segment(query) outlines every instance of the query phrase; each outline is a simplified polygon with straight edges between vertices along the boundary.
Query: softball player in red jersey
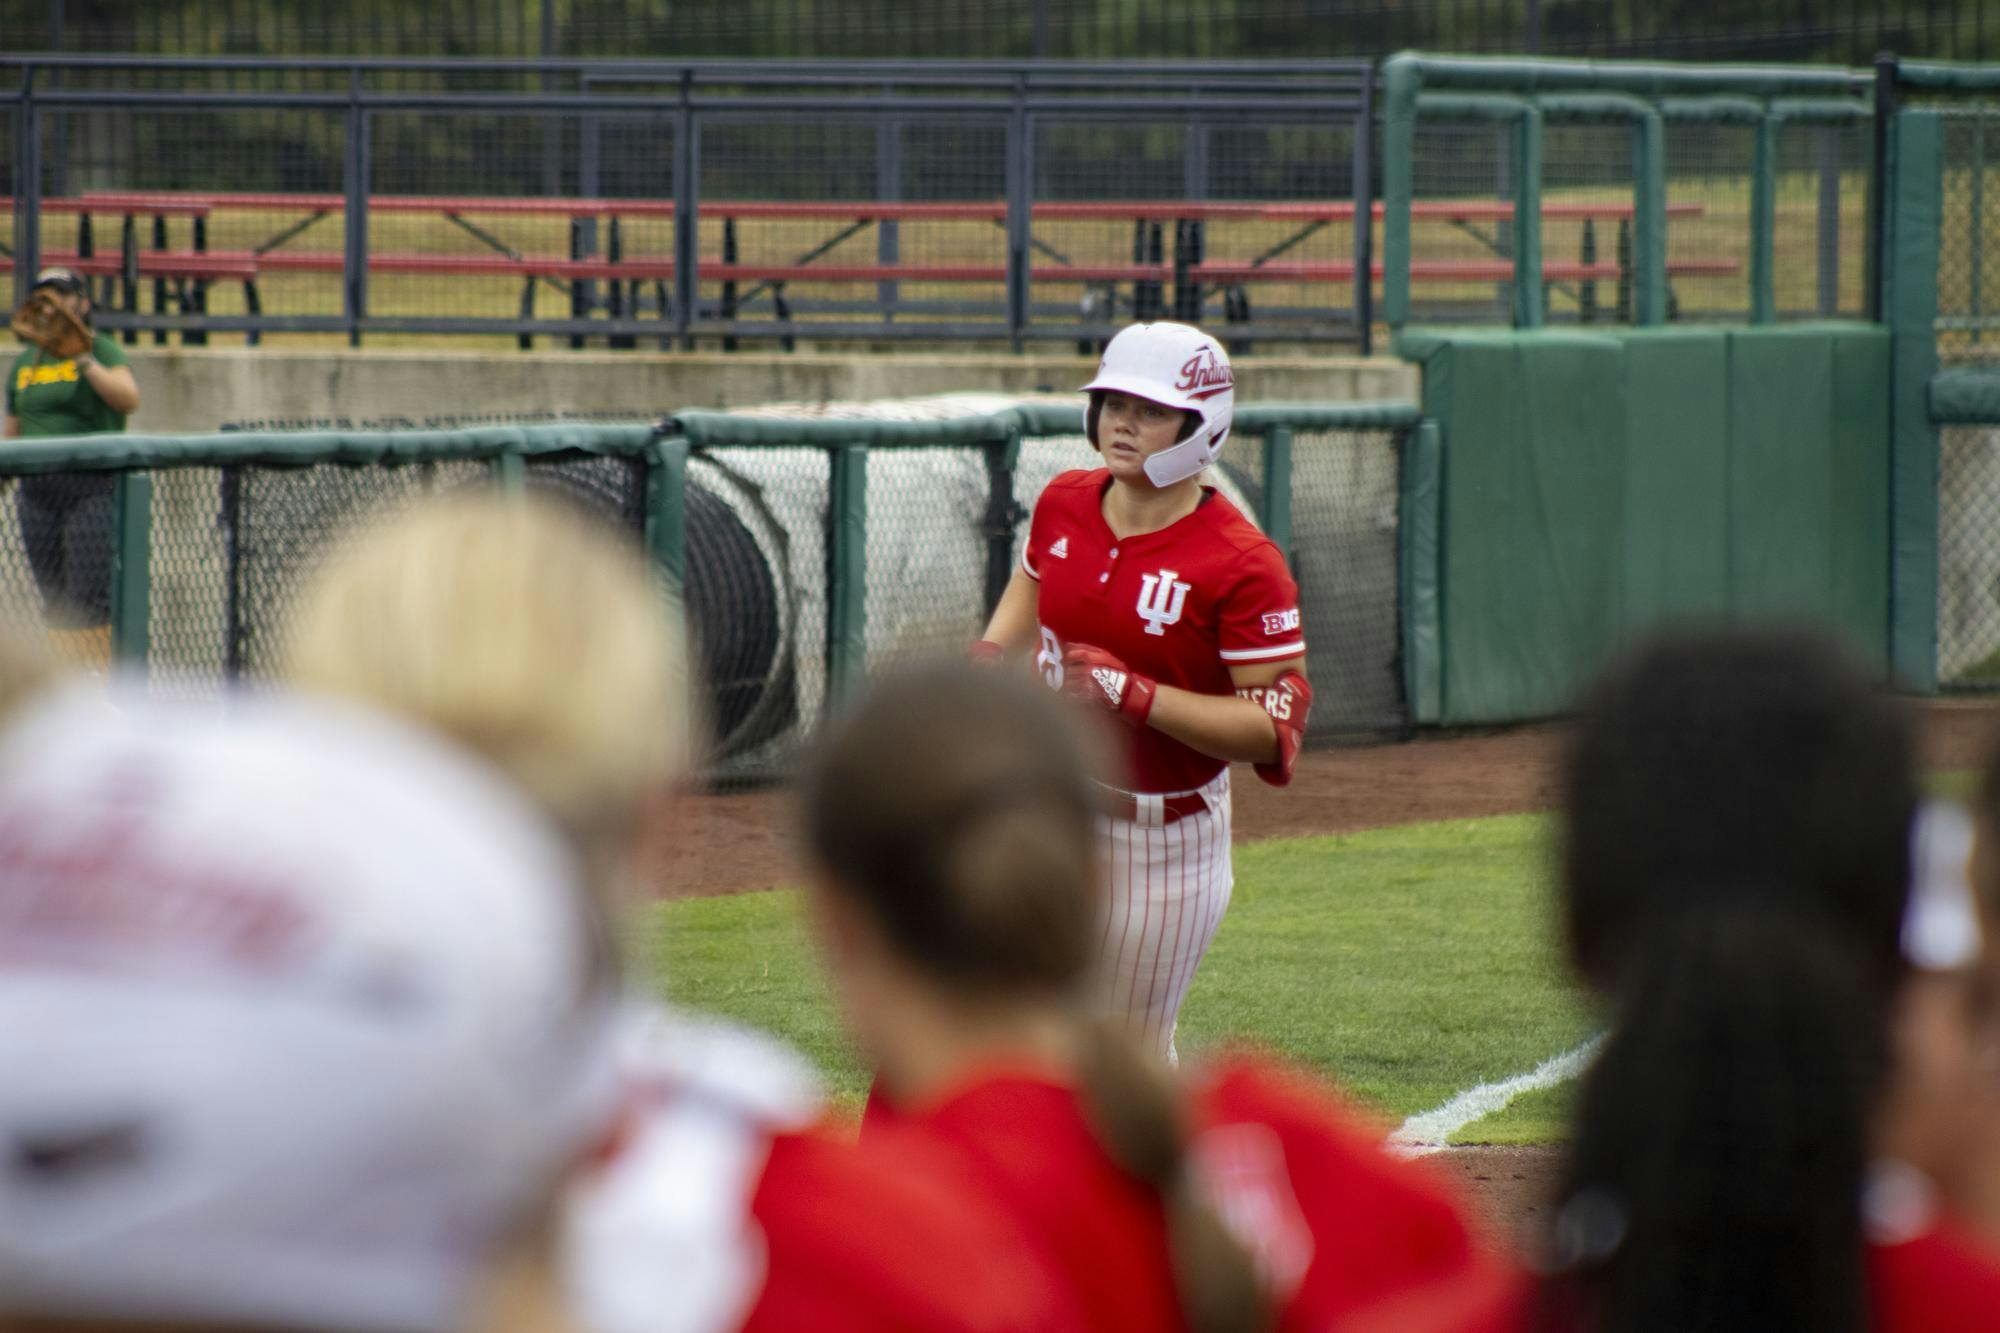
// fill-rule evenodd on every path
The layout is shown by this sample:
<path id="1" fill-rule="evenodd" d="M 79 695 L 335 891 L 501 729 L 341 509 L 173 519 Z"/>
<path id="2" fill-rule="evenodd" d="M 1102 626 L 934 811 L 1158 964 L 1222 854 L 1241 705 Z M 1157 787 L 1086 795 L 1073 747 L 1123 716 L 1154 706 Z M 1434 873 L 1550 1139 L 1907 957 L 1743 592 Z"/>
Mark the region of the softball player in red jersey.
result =
<path id="1" fill-rule="evenodd" d="M 949 1151 L 976 1189 L 1017 1223 L 1036 1257 L 1064 1281 L 1090 1327 L 1202 1333 L 1314 1330 L 1403 1286 L 1441 1280 L 1475 1262 L 1478 1251 L 1454 1211 L 1418 1168 L 1382 1157 L 1377 1136 L 1355 1128 L 1329 1096 L 1259 1060 L 1238 1059 L 1203 1081 L 1177 1080 L 1120 1025 L 1093 1018 L 1082 1001 L 1100 927 L 1094 800 L 1079 738 L 1067 732 L 1061 705 L 1026 680 L 946 665 L 877 685 L 832 731 L 805 785 L 810 904 L 830 980 L 856 1046 L 879 1072 L 862 1130 L 862 1147 L 888 1152 L 896 1137 Z"/>
<path id="2" fill-rule="evenodd" d="M 1194 1081 L 1186 1109 L 1193 1131 L 1186 1150 L 1194 1188 L 1255 1262 L 1279 1333 L 1316 1333 L 1398 1294 L 1507 1272 L 1500 1259 L 1470 1232 L 1450 1195 L 1421 1168 L 1386 1156 L 1380 1139 L 1308 1080 L 1262 1058 L 1236 1056 Z M 863 1143 L 899 1131 L 943 1142 L 964 1156 L 970 1177 L 1038 1239 L 1050 1265 L 1078 1291 L 1090 1327 L 1174 1327 L 1179 1307 L 1161 1198 L 1104 1155 L 1075 1082 L 1044 1070 L 990 1067 L 929 1101 L 904 1110 L 876 1098 L 863 1125 Z"/>
<path id="3" fill-rule="evenodd" d="M 880 1151 L 862 1149 L 824 1125 L 816 1082 L 795 1054 L 759 1034 L 659 1013 L 634 1015 L 621 1059 L 630 1107 L 623 1131 L 569 1192 L 563 1268 L 578 1333 L 786 1333 L 790 1330 L 1027 1333 L 1082 1333 L 1074 1301 L 1003 1211 L 976 1192 L 954 1157 L 888 1133 Z"/>
<path id="4" fill-rule="evenodd" d="M 1198 480 L 1227 439 L 1233 412 L 1234 378 L 1223 347 L 1197 328 L 1165 322 L 1132 326 L 1110 341 L 1088 393 L 1087 433 L 1106 466 L 1064 474 L 1048 485 L 1036 505 L 1021 566 L 998 605 L 975 655 L 990 658 L 1031 649 L 1047 683 L 1112 714 L 1126 725 L 1126 784 L 1098 828 L 1111 883 L 1097 983 L 1107 1012 L 1126 1018 L 1173 1061 L 1177 1014 L 1228 904 L 1232 886 L 1229 763 L 1249 762 L 1274 786 L 1288 782 L 1311 701 L 1297 589 L 1279 552 L 1227 498 Z"/>
<path id="5" fill-rule="evenodd" d="M 1511 1271 L 1486 1241 L 1469 1230 L 1451 1193 L 1422 1166 L 1388 1157 L 1380 1130 L 1365 1124 L 1318 1082 L 1267 1059 L 1237 1054 L 1200 1073 L 1191 1090 L 1196 1131 L 1190 1149 L 1196 1176 L 1234 1234 L 1249 1247 L 1274 1298 L 1278 1329 L 1290 1332 L 1325 1331 L 1341 1320 L 1395 1295 L 1435 1285 L 1461 1286 L 1478 1278 L 1494 1279 Z"/>

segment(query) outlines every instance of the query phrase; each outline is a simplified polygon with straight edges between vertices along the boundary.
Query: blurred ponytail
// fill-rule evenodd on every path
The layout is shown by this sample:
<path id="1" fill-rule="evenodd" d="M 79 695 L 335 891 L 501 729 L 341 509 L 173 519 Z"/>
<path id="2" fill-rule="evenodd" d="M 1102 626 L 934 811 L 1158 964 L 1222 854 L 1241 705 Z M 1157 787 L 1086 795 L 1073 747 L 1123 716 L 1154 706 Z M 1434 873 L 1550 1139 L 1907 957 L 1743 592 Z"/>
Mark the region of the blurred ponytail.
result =
<path id="1" fill-rule="evenodd" d="M 1089 758 L 1052 694 L 1036 684 L 955 663 L 939 663 L 878 682 L 826 740 L 805 784 L 805 813 L 811 854 L 836 891 L 864 910 L 903 963 L 927 976 L 942 993 L 982 1004 L 1057 1002 L 1070 1014 L 1082 1013 L 1080 990 L 1101 929 L 1101 891 Z M 1078 1018 L 1077 1083 L 1094 1134 L 1114 1164 L 1161 1196 L 1178 1292 L 1190 1333 L 1251 1333 L 1270 1326 L 1269 1302 L 1250 1256 L 1201 1197 L 1187 1160 L 1188 1115 L 1168 1070 L 1119 1030 Z"/>
<path id="2" fill-rule="evenodd" d="M 1250 1333 L 1273 1326 L 1272 1304 L 1250 1253 L 1234 1236 L 1198 1190 L 1188 1158 L 1188 1126 L 1184 1099 L 1167 1070 L 1115 1028 L 1097 1024 L 1086 1031 L 1078 1072 L 1084 1104 L 1102 1147 L 1122 1169 L 1159 1193 L 1164 1207 L 1171 1261 L 1182 1310 L 1191 1333 Z"/>
<path id="3" fill-rule="evenodd" d="M 1883 1073 L 1887 988 L 1870 979 L 1873 969 L 1832 923 L 1759 885 L 1741 895 L 1755 906 L 1661 920 L 1627 956 L 1628 967 L 1611 996 L 1617 1008 L 1614 1031 L 1581 1091 L 1571 1163 L 1549 1238 L 1551 1273 L 1537 1325 L 1548 1330 L 1585 1327 L 1596 1333 L 1863 1333 L 1868 1326 L 1861 1205 L 1871 1112 Z"/>

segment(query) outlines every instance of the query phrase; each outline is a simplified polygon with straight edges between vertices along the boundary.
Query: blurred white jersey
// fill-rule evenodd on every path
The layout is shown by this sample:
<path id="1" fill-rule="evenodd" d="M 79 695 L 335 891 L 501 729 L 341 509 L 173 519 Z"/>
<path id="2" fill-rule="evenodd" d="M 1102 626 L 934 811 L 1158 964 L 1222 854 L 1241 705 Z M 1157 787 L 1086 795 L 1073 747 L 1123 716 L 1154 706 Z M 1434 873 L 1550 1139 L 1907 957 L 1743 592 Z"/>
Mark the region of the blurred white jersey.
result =
<path id="1" fill-rule="evenodd" d="M 563 1254 L 570 1309 L 584 1333 L 714 1333 L 740 1328 L 764 1287 L 768 1249 L 752 1208 L 774 1135 L 809 1128 L 821 1111 L 820 1088 L 803 1060 L 780 1043 L 745 1029 L 649 1008 L 633 1010 L 620 1037 L 618 1058 L 628 1097 L 628 1121 L 614 1153 L 569 1190 Z"/>

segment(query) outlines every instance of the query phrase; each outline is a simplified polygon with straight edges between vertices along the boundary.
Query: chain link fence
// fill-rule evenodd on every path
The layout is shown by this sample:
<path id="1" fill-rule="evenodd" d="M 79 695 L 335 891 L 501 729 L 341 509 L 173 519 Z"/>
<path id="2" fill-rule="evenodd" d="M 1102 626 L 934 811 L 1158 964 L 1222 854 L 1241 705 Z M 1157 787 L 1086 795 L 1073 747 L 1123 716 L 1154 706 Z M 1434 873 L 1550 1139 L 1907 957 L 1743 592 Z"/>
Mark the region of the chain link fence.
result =
<path id="1" fill-rule="evenodd" d="M 2000 109 L 1961 106 L 1948 109 L 1942 128 L 1942 190 L 1937 273 L 1937 346 L 1942 365 L 2000 359 L 2000 274 L 1993 269 L 2000 246 L 2000 158 Z"/>
<path id="2" fill-rule="evenodd" d="M 1774 273 L 1776 312 L 1778 319 L 1866 318 L 1869 305 L 1867 289 L 1868 200 L 1875 155 L 1873 126 L 1863 119 L 1840 124 L 1783 123 L 1776 134 Z"/>
<path id="3" fill-rule="evenodd" d="M 1939 506 L 1939 560 L 1937 669 L 1940 684 L 1947 688 L 1990 690 L 2000 687 L 2000 539 L 2000 427 L 1948 426 L 1940 432 Z"/>
<path id="4" fill-rule="evenodd" d="M 1542 254 L 1552 275 L 1544 284 L 1544 317 L 1551 323 L 1632 322 L 1630 292 L 1630 222 L 1635 204 L 1634 162 L 1637 144 L 1634 128 L 1627 123 L 1559 122 L 1549 124 L 1544 132 L 1542 186 Z"/>
<path id="5" fill-rule="evenodd" d="M 1511 125 L 1481 120 L 1462 121 L 1440 116 L 1420 119 L 1414 133 L 1412 163 L 1411 291 L 1412 321 L 1425 323 L 1482 324 L 1512 322 L 1512 276 L 1464 277 L 1470 264 L 1511 268 L 1514 258 L 1514 143 Z M 1476 201 L 1484 208 L 1460 207 Z"/>
<path id="6" fill-rule="evenodd" d="M 2000 427 L 1948 426 L 1939 432 L 1937 671 L 1944 688 L 2000 689 L 2000 516 Z M 2000 234 L 2000 178 L 1993 168 L 2000 155 L 2000 109 L 1961 105 L 1948 107 L 1942 126 L 1941 189 L 1936 283 L 1938 356 L 1941 367 L 2000 366 L 2000 323 L 1991 268 Z"/>
<path id="7" fill-rule="evenodd" d="M 685 461 L 678 550 L 685 608 L 716 746 L 717 781 L 763 780 L 788 774 L 838 692 L 859 675 L 930 656 L 958 654 L 979 633 L 998 587 L 1016 566 L 1035 496 L 1058 473 L 1097 465 L 1074 408 L 1042 400 L 956 394 L 936 399 L 787 408 L 680 419 L 696 446 Z M 144 577 L 105 588 L 120 530 L 107 513 L 83 531 L 125 653 L 141 648 L 157 689 L 210 695 L 228 678 L 268 679 L 281 665 L 297 594 L 340 535 L 433 494 L 505 480 L 576 502 L 635 539 L 659 540 L 662 444 L 647 427 L 574 425 L 407 433 L 237 434 L 192 441 L 137 439 L 133 464 L 151 467 Z M 1288 464 L 1290 545 L 1318 688 L 1311 733 L 1320 739 L 1401 729 L 1408 716 L 1402 700 L 1398 568 L 1400 427 L 1297 429 Z M 30 549 L 34 521 L 23 524 L 18 492 L 81 479 L 110 496 L 118 469 L 46 474 L 33 469 L 105 452 L 105 441 L 22 445 L 0 456 L 0 474 L 15 473 L 16 500 L 0 508 L 0 623 L 18 632 L 66 624 L 44 593 L 49 571 Z M 1261 436 L 1292 421 L 1371 420 L 1367 409 L 1269 409 L 1247 421 L 1210 481 L 1248 514 L 1268 518 L 1273 493 Z M 837 441 L 902 430 L 894 447 L 870 447 L 860 469 Z M 858 589 L 842 582 L 856 567 L 866 572 Z"/>
<path id="8" fill-rule="evenodd" d="M 1750 183 L 1754 179 L 1756 130 L 1750 125 L 1718 121 L 1673 119 L 1665 124 L 1666 181 L 1669 207 L 1666 221 L 1670 318 L 1706 322 L 1749 322 L 1751 315 L 1750 254 L 1752 237 Z M 1699 272 L 1704 263 L 1731 271 Z"/>

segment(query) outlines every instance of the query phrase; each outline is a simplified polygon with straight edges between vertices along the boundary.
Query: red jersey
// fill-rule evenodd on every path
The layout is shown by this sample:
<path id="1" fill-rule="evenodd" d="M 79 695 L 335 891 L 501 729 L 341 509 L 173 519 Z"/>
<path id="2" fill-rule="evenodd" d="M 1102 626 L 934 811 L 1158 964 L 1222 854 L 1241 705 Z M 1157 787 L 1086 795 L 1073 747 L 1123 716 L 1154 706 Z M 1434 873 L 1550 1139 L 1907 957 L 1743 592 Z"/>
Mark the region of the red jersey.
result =
<path id="1" fill-rule="evenodd" d="M 1190 1165 L 1200 1188 L 1234 1235 L 1252 1254 L 1273 1295 L 1280 1330 L 1320 1330 L 1401 1290 L 1453 1280 L 1498 1262 L 1473 1240 L 1446 1192 L 1421 1169 L 1383 1154 L 1379 1138 L 1308 1081 L 1261 1062 L 1237 1058 L 1204 1079 L 1194 1093 Z M 970 1084 L 926 1109 L 904 1112 L 873 1096 L 863 1125 L 864 1142 L 880 1133 L 924 1134 L 963 1151 L 989 1191 L 1040 1237 L 1049 1266 L 1067 1274 L 1092 1328 L 1182 1328 L 1160 1199 L 1117 1167 L 1100 1146 L 1074 1089 L 1034 1076 L 995 1076 Z"/>
<path id="2" fill-rule="evenodd" d="M 1074 1089 L 1037 1075 L 997 1074 L 974 1081 L 924 1108 L 897 1109 L 878 1096 L 872 1099 L 863 1123 L 862 1144 L 892 1151 L 891 1134 L 943 1145 L 961 1155 L 967 1174 L 1033 1238 L 1037 1258 L 1066 1281 L 1088 1328 L 1138 1333 L 1186 1328 L 1170 1265 L 1164 1212 L 1156 1193 L 1124 1172 L 1101 1147 Z"/>
<path id="3" fill-rule="evenodd" d="M 577 1326 L 587 1333 L 786 1333 L 800 1328 L 845 1333 L 942 1330 L 946 1333 L 1079 1333 L 1083 1326 L 1057 1277 L 1039 1264 L 1012 1219 L 967 1187 L 957 1156 L 928 1145 L 875 1152 L 836 1137 L 819 1126 L 817 1091 L 785 1050 L 760 1037 L 706 1024 L 672 1023 L 628 1084 L 637 1095 L 634 1114 L 617 1147 L 574 1186 L 566 1204 L 563 1266 Z"/>
<path id="4" fill-rule="evenodd" d="M 1382 1134 L 1363 1124 L 1312 1080 L 1265 1061 L 1237 1057 L 1224 1062 L 1203 1080 L 1195 1099 L 1197 1134 L 1190 1146 L 1198 1177 L 1235 1235 L 1250 1248 L 1275 1295 L 1279 1330 L 1325 1330 L 1338 1320 L 1402 1293 L 1501 1268 L 1500 1261 L 1473 1236 L 1447 1189 L 1420 1166 L 1393 1158 L 1382 1149 Z"/>
<path id="5" fill-rule="evenodd" d="M 1866 1252 L 1870 1329 L 1877 1333 L 1989 1333 L 2000 1328 L 2000 1259 L 1951 1217 L 1938 1217 L 1919 1234 L 1898 1242 L 1871 1241 Z M 1562 1305 L 1550 1314 L 1556 1325 L 1536 1318 L 1536 1289 L 1532 1280 L 1515 1273 L 1498 1280 L 1489 1272 L 1413 1293 L 1336 1325 L 1344 1333 L 1564 1333 Z M 1579 1316 L 1567 1324 L 1568 1333 L 1591 1333 L 1588 1324 Z"/>
<path id="6" fill-rule="evenodd" d="M 1224 496 L 1207 486 L 1194 512 L 1157 532 L 1117 539 L 1103 517 L 1102 503 L 1111 475 L 1103 468 L 1062 474 L 1049 483 L 1037 501 L 1022 561 L 1025 572 L 1039 583 L 1038 609 L 1042 641 L 1038 663 L 1046 670 L 1068 644 L 1091 644 L 1116 655 L 1133 670 L 1162 684 L 1214 696 L 1234 693 L 1229 666 L 1273 662 L 1305 654 L 1297 588 L 1278 549 Z M 1227 766 L 1150 727 L 1128 728 L 1131 789 L 1142 792 L 1188 792 L 1210 781 Z"/>

